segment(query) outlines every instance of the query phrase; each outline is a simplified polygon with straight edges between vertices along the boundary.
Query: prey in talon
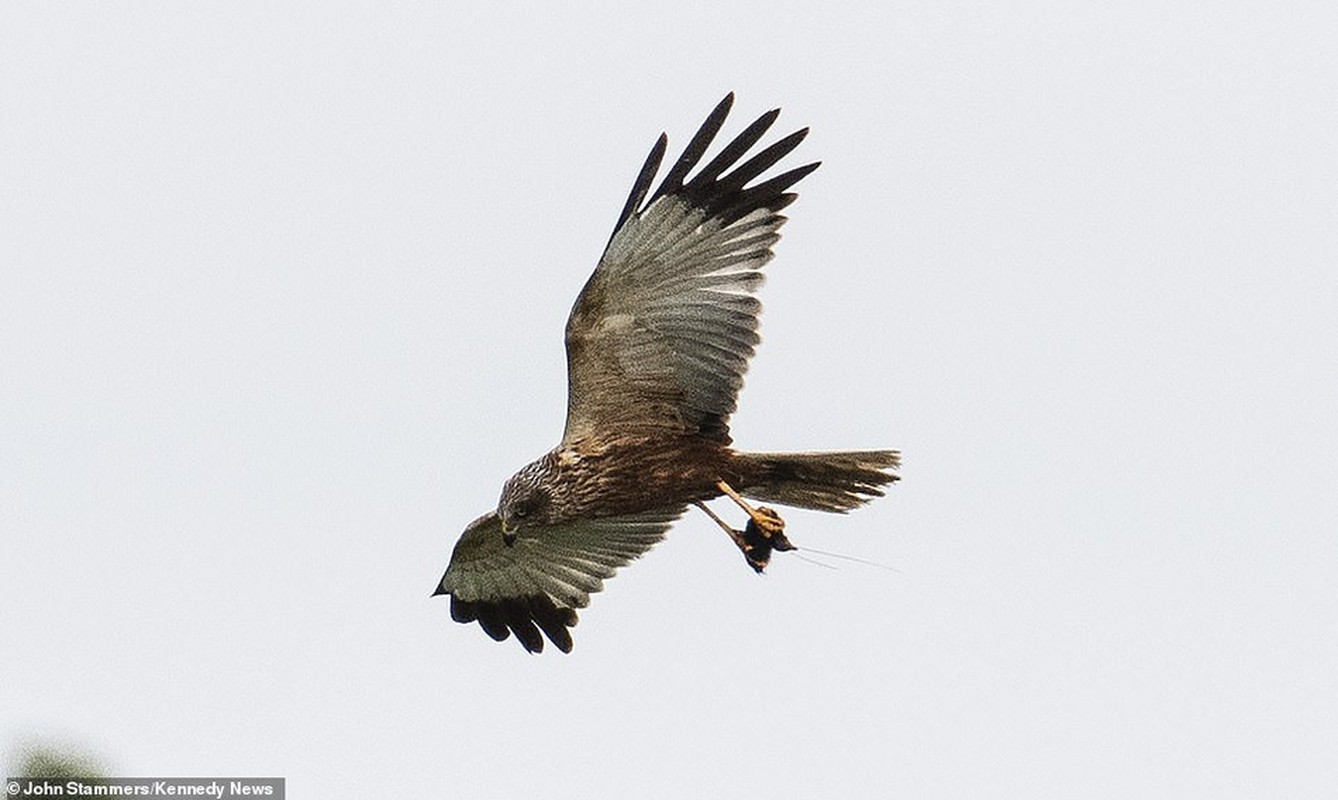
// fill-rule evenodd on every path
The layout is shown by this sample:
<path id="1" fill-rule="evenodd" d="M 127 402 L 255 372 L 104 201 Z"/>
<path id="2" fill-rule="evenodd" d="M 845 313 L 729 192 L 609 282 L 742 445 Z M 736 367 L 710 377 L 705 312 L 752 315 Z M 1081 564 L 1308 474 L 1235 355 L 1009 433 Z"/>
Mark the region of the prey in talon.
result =
<path id="1" fill-rule="evenodd" d="M 740 530 L 732 527 L 703 503 L 697 502 L 697 506 L 728 534 L 743 554 L 746 561 L 756 572 L 763 573 L 768 565 L 773 551 L 789 551 L 797 549 L 784 534 L 784 522 L 776 512 L 768 507 L 745 508 L 749 513 L 749 518 L 744 529 Z"/>
<path id="2" fill-rule="evenodd" d="M 743 532 L 744 548 L 744 555 L 747 562 L 756 572 L 762 573 L 768 565 L 773 551 L 787 552 L 797 549 L 785 535 L 782 529 L 763 531 L 757 523 L 755 518 L 750 518 Z M 759 507 L 758 511 L 772 511 L 765 507 Z"/>

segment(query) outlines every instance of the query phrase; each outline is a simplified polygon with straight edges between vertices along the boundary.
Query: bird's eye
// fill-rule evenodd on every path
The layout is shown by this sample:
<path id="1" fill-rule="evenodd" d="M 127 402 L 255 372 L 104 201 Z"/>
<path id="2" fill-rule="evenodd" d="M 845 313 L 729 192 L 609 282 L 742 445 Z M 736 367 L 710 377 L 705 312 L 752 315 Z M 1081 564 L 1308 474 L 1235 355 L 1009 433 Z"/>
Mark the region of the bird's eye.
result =
<path id="1" fill-rule="evenodd" d="M 523 518 L 527 516 L 529 512 L 527 508 L 520 507 L 513 510 L 514 516 L 518 517 Z"/>

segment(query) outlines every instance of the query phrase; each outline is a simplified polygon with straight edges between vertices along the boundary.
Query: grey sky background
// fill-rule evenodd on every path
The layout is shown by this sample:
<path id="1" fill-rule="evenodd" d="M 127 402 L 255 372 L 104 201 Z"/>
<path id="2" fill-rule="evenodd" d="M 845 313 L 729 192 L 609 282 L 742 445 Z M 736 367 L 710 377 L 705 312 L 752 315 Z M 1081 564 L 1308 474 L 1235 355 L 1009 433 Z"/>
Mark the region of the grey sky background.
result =
<path id="1" fill-rule="evenodd" d="M 286 775 L 292 796 L 614 797 L 797 796 L 1333 797 L 1338 791 L 1338 273 L 1338 59 L 1330 4 L 920 4 L 846 10 L 809 4 L 675 4 L 652 12 L 406 4 L 0 4 L 0 696 L 0 748 L 36 735 L 87 745 L 123 775 Z M 825 162 L 802 186 L 764 292 L 763 340 L 733 424 L 744 449 L 902 448 L 905 478 L 886 499 L 847 517 L 790 512 L 795 543 L 880 562 L 896 571 L 824 558 L 835 570 L 781 555 L 760 579 L 702 514 L 688 515 L 661 546 L 606 585 L 575 629 L 575 653 L 533 657 L 449 620 L 447 601 L 428 598 L 465 523 L 492 506 L 507 475 L 557 442 L 565 407 L 562 324 L 656 135 L 667 130 L 673 155 L 727 90 L 739 95 L 726 135 L 779 104 L 778 133 L 814 128 L 792 163 Z"/>

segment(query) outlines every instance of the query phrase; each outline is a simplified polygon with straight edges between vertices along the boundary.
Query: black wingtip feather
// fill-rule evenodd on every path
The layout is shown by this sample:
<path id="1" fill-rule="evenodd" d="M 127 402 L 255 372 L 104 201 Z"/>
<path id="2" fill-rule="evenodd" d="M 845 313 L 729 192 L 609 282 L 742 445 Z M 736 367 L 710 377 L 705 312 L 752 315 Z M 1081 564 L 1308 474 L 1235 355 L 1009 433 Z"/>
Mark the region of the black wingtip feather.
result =
<path id="1" fill-rule="evenodd" d="M 748 183 L 794 150 L 808 135 L 809 129 L 803 128 L 781 139 L 759 152 L 747 161 L 741 164 L 727 175 L 719 179 L 718 184 L 721 191 L 739 191 Z"/>
<path id="2" fill-rule="evenodd" d="M 455 622 L 466 623 L 474 621 L 477 617 L 471 604 L 461 601 L 452 595 L 450 605 L 450 611 L 451 617 Z"/>
<path id="3" fill-rule="evenodd" d="M 515 635 L 520 643 L 529 653 L 542 653 L 544 646 L 544 640 L 527 609 L 523 607 L 511 606 L 506 609 L 505 621 L 507 626 Z"/>
<path id="4" fill-rule="evenodd" d="M 683 185 L 683 179 L 700 160 L 722 126 L 732 107 L 734 96 L 732 92 L 726 95 L 711 112 L 693 137 L 650 200 L 651 203 L 658 197 L 678 191 Z"/>
<path id="5" fill-rule="evenodd" d="M 690 189 L 697 190 L 714 181 L 727 169 L 741 158 L 760 139 L 776 120 L 780 113 L 780 109 L 773 109 L 756 120 L 737 136 L 710 162 L 696 175 L 688 185 Z"/>
<path id="6" fill-rule="evenodd" d="M 724 225 L 728 225 L 757 210 L 764 208 L 773 213 L 778 212 L 793 203 L 798 197 L 797 193 L 785 191 L 792 185 L 819 167 L 821 162 L 814 163 L 793 169 L 760 183 L 729 195 L 725 205 L 714 208 L 711 213 L 719 218 Z"/>
<path id="7" fill-rule="evenodd" d="M 636 213 L 650 187 L 659 168 L 667 149 L 668 141 L 667 135 L 662 133 L 653 147 L 642 167 L 612 233 L 614 237 L 631 216 Z"/>
<path id="8" fill-rule="evenodd" d="M 478 620 L 485 633 L 498 642 L 503 641 L 510 636 L 510 630 L 498 608 L 480 609 Z"/>
<path id="9" fill-rule="evenodd" d="M 569 653 L 574 645 L 568 628 L 575 625 L 578 620 L 576 613 L 573 609 L 557 606 L 548 597 L 533 599 L 530 604 L 531 617 L 552 643 L 565 653 Z"/>
<path id="10" fill-rule="evenodd" d="M 730 205 L 734 207 L 745 207 L 750 210 L 764 207 L 774 211 L 784 207 L 797 198 L 797 194 L 786 192 L 791 186 L 818 168 L 822 162 L 815 162 L 788 171 L 736 193 L 737 200 Z"/>
<path id="11" fill-rule="evenodd" d="M 732 106 L 734 96 L 731 91 L 711 112 L 648 202 L 643 203 L 667 148 L 667 137 L 662 135 L 641 170 L 615 227 L 614 236 L 632 216 L 639 214 L 660 196 L 675 196 L 727 225 L 759 209 L 779 210 L 794 201 L 795 194 L 786 190 L 819 166 L 819 161 L 794 169 L 752 186 L 747 185 L 797 148 L 810 131 L 807 127 L 793 132 L 739 163 L 779 117 L 780 109 L 774 109 L 762 115 L 740 133 L 689 180 L 688 175 L 700 160 L 721 128 Z"/>
<path id="12" fill-rule="evenodd" d="M 532 653 L 543 653 L 545 635 L 561 652 L 570 653 L 574 644 L 568 628 L 575 626 L 579 619 L 574 609 L 558 605 L 548 596 L 509 599 L 504 601 L 462 601 L 452 595 L 450 611 L 453 620 L 462 623 L 477 621 L 486 634 L 496 641 L 504 641 L 514 633 L 522 648 Z"/>

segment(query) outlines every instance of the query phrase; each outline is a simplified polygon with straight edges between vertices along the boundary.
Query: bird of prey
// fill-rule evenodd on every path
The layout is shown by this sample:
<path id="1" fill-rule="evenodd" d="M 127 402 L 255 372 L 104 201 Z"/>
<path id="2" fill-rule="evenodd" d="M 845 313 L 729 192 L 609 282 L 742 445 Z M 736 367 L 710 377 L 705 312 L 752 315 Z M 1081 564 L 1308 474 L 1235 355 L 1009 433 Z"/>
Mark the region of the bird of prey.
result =
<path id="1" fill-rule="evenodd" d="M 542 652 L 545 636 L 563 652 L 570 652 L 577 613 L 615 572 L 653 547 L 691 504 L 700 507 L 728 534 L 752 568 L 761 573 L 774 551 L 794 550 L 774 509 L 744 499 L 843 513 L 883 493 L 881 487 L 898 480 L 899 452 L 891 450 L 811 453 L 751 453 L 732 450 L 729 423 L 748 363 L 759 341 L 757 291 L 786 217 L 779 213 L 798 196 L 788 189 L 820 165 L 812 163 L 757 180 L 805 139 L 807 128 L 784 137 L 743 160 L 777 119 L 779 108 L 759 117 L 693 174 L 726 119 L 734 98 L 731 92 L 715 107 L 656 189 L 650 192 L 668 144 L 662 133 L 640 171 L 597 266 L 576 299 L 567 322 L 568 402 L 565 429 L 559 445 L 506 480 L 497 508 L 468 524 L 434 593 L 451 595 L 451 618 L 464 624 L 475 620 L 497 642 L 514 634 L 526 651 Z M 743 530 L 732 528 L 703 502 L 725 494 L 748 516 Z"/>

